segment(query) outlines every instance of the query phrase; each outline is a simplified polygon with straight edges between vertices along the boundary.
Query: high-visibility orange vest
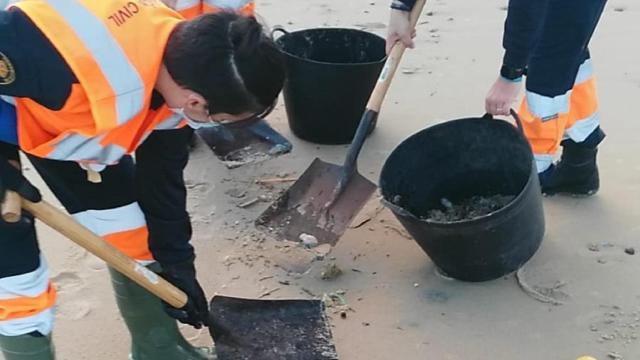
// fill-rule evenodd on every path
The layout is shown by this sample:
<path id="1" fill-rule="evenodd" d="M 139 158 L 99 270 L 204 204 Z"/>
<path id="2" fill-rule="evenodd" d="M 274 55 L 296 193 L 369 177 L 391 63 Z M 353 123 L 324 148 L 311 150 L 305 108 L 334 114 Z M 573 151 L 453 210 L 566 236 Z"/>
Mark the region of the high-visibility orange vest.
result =
<path id="1" fill-rule="evenodd" d="M 235 11 L 247 16 L 251 16 L 255 15 L 255 2 L 252 0 L 177 0 L 175 7 L 175 9 L 181 13 L 186 19 L 190 19 L 204 13 L 208 13 L 223 10 L 228 10 Z"/>
<path id="2" fill-rule="evenodd" d="M 114 0 L 106 1 L 84 0 L 23 0 L 13 5 L 20 8 L 55 46 L 80 82 L 73 85 L 70 95 L 62 110 L 52 111 L 27 98 L 15 98 L 18 117 L 18 130 L 20 147 L 28 153 L 45 158 L 76 161 L 83 163 L 107 165 L 117 162 L 123 155 L 133 152 L 154 129 L 173 128 L 180 126 L 180 119 L 165 106 L 156 111 L 149 110 L 151 97 L 162 62 L 164 50 L 171 32 L 183 18 L 176 12 L 168 8 L 159 0 Z"/>
<path id="3" fill-rule="evenodd" d="M 203 14 L 202 7 L 202 0 L 177 0 L 175 6 L 175 10 L 179 12 L 181 15 L 187 19 L 191 19 L 200 15 Z"/>

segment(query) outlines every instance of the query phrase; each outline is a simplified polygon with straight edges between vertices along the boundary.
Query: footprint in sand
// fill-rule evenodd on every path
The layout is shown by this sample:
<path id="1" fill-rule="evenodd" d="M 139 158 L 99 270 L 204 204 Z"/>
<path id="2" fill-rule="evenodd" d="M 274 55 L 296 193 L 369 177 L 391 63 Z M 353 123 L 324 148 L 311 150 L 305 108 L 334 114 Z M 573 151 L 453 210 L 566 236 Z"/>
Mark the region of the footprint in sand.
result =
<path id="1" fill-rule="evenodd" d="M 94 307 L 88 302 L 84 301 L 61 301 L 56 308 L 56 316 L 61 319 L 67 319 L 71 320 L 76 321 L 86 318 L 90 314 Z"/>
<path id="2" fill-rule="evenodd" d="M 77 247 L 72 247 L 67 250 L 68 255 L 67 256 L 68 260 L 73 261 L 80 261 L 84 259 L 87 256 L 88 252 L 87 250 Z"/>
<path id="3" fill-rule="evenodd" d="M 84 287 L 84 282 L 75 272 L 69 271 L 64 271 L 52 277 L 52 280 L 56 286 L 57 290 L 61 293 L 68 292 L 76 292 Z"/>
<path id="4" fill-rule="evenodd" d="M 107 266 L 105 262 L 99 258 L 91 254 L 89 254 L 86 258 L 84 262 L 85 262 L 86 267 L 94 271 L 103 271 L 107 269 Z"/>

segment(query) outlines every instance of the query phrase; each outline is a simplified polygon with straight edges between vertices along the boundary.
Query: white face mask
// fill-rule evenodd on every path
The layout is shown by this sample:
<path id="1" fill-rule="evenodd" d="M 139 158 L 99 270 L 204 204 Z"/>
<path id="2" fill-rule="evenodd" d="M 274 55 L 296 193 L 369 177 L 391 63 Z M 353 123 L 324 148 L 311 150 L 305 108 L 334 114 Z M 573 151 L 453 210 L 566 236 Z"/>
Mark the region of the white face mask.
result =
<path id="1" fill-rule="evenodd" d="M 215 127 L 220 126 L 219 124 L 213 121 L 206 122 L 202 122 L 194 120 L 187 115 L 186 114 L 183 108 L 170 108 L 168 109 L 185 119 L 186 123 L 187 121 L 188 126 L 195 130 L 202 128 L 211 128 Z"/>

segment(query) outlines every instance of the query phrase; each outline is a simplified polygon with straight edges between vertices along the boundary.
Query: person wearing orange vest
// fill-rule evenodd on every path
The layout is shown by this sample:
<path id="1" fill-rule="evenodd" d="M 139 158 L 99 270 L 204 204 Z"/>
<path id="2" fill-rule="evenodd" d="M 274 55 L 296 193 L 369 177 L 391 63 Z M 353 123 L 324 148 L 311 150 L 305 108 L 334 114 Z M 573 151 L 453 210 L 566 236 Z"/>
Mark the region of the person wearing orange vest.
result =
<path id="1" fill-rule="evenodd" d="M 189 302 L 185 308 L 173 309 L 110 268 L 118 306 L 132 337 L 131 360 L 212 359 L 210 351 L 194 348 L 181 336 L 173 318 L 196 327 L 208 325 L 206 297 L 196 278 L 189 217 L 186 211 L 186 192 L 182 172 L 189 156 L 187 146 L 193 128 L 207 126 L 250 126 L 273 107 L 284 82 L 284 68 L 281 54 L 255 18 L 227 13 L 209 14 L 188 21 L 157 0 L 22 0 L 0 14 L 0 201 L 10 189 L 33 201 L 40 201 L 40 193 L 7 160 L 17 160 L 20 148 L 68 212 L 78 221 L 140 263 L 159 273 L 188 294 Z M 17 224 L 0 221 L 0 348 L 6 360 L 48 360 L 54 358 L 51 336 L 56 295 L 45 259 L 39 249 L 32 215 L 25 213 Z"/>

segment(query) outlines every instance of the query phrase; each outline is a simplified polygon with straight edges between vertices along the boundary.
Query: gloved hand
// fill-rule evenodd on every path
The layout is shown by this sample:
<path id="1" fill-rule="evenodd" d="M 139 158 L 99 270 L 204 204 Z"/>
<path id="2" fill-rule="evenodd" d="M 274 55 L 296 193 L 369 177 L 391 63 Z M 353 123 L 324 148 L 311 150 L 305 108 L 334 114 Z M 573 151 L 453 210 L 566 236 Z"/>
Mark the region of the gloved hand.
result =
<path id="1" fill-rule="evenodd" d="M 180 309 L 175 308 L 163 302 L 167 314 L 173 318 L 181 322 L 192 326 L 199 330 L 203 325 L 208 327 L 209 319 L 209 313 L 207 301 L 204 292 L 196 278 L 196 272 L 194 264 L 195 257 L 182 263 L 166 265 L 161 263 L 162 271 L 160 274 L 163 278 L 186 293 L 188 297 L 188 302 L 186 306 Z"/>
<path id="2" fill-rule="evenodd" d="M 38 189 L 34 186 L 22 175 L 21 171 L 9 163 L 5 157 L 0 156 L 0 202 L 4 201 L 5 193 L 6 191 L 11 190 L 16 192 L 24 198 L 35 203 L 41 201 L 41 195 Z"/>

